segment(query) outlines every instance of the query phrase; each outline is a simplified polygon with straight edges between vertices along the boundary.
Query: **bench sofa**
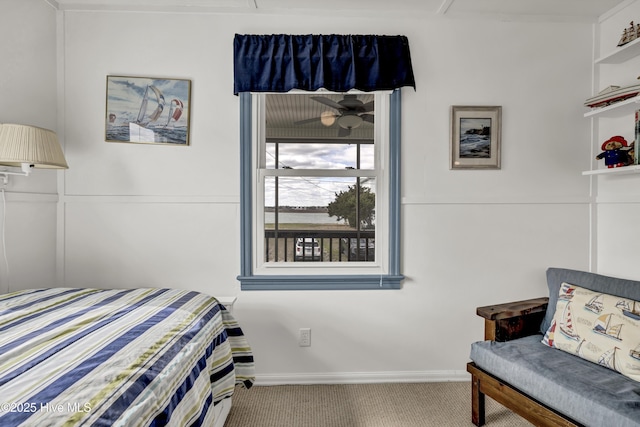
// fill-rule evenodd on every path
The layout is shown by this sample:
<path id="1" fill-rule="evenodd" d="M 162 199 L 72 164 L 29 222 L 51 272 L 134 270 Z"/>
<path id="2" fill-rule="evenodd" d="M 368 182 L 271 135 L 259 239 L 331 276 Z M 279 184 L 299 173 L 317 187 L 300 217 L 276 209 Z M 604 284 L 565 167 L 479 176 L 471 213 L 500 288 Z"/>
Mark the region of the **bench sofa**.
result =
<path id="1" fill-rule="evenodd" d="M 581 355 L 545 345 L 542 339 L 547 339 L 557 318 L 556 307 L 561 307 L 564 298 L 562 293 L 567 284 L 577 286 L 590 292 L 601 293 L 640 302 L 640 282 L 562 268 L 549 268 L 546 273 L 550 297 L 477 308 L 477 314 L 485 319 L 485 340 L 472 344 L 467 370 L 472 376 L 472 422 L 479 427 L 485 424 L 484 400 L 487 395 L 537 426 L 551 426 L 640 427 L 640 382 L 628 375 L 620 373 L 593 361 L 585 360 Z M 640 346 L 640 332 L 631 324 L 626 327 L 628 342 L 636 340 Z M 628 350 L 619 357 L 620 362 L 635 350 Z M 617 349 L 619 340 L 611 339 L 611 345 Z M 626 366 L 634 368 L 633 363 L 625 362 Z"/>

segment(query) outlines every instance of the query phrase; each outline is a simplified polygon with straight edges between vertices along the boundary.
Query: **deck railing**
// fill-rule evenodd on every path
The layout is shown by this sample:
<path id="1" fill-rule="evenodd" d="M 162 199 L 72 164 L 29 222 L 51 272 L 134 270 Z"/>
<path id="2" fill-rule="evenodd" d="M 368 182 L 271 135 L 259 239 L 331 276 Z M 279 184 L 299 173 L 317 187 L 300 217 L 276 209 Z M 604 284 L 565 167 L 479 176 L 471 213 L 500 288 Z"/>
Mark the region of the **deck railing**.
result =
<path id="1" fill-rule="evenodd" d="M 375 231 L 371 230 L 364 231 L 348 230 L 314 230 L 265 230 L 265 258 L 267 262 L 294 262 L 303 261 L 326 262 L 375 261 Z"/>

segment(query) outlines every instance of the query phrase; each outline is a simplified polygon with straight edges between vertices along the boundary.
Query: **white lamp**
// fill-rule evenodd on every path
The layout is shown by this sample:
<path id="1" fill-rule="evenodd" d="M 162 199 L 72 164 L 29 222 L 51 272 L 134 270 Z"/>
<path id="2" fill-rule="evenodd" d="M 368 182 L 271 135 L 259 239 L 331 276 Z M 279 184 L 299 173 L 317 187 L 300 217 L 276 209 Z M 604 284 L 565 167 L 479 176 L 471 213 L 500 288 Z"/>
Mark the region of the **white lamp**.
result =
<path id="1" fill-rule="evenodd" d="M 53 131 L 33 126 L 16 124 L 0 124 L 0 165 L 5 166 L 21 167 L 22 172 L 0 171 L 0 175 L 6 186 L 9 175 L 17 175 L 28 176 L 32 168 L 42 168 L 65 169 L 69 168 L 56 135 Z"/>

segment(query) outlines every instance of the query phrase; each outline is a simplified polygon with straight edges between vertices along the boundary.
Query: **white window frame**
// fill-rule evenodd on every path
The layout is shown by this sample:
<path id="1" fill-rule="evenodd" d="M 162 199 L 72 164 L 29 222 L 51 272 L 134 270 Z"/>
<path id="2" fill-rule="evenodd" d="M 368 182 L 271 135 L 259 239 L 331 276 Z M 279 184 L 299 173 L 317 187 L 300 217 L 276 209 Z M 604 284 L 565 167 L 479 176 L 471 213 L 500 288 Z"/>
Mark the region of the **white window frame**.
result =
<path id="1" fill-rule="evenodd" d="M 253 212 L 253 221 L 255 233 L 253 233 L 253 271 L 257 274 L 355 274 L 387 274 L 388 246 L 386 238 L 378 240 L 377 236 L 386 236 L 388 232 L 387 222 L 388 214 L 388 175 L 384 166 L 388 157 L 388 102 L 390 91 L 375 93 L 374 146 L 374 169 L 337 170 L 285 169 L 267 169 L 264 156 L 267 140 L 265 133 L 265 98 L 269 94 L 259 93 L 253 94 L 253 133 L 254 156 L 253 197 L 255 202 Z M 376 229 L 375 261 L 357 262 L 264 262 L 265 249 L 264 242 L 264 178 L 274 176 L 358 177 L 371 177 L 376 179 L 376 217 L 381 218 Z"/>

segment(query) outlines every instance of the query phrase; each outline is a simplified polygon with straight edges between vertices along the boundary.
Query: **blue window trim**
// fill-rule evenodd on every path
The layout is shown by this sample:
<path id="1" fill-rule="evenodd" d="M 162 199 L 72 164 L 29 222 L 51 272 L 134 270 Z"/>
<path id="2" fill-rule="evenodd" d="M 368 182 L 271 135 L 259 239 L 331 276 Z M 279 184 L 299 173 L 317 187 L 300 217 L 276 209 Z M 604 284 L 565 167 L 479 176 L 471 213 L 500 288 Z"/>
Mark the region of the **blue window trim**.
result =
<path id="1" fill-rule="evenodd" d="M 401 184 L 400 180 L 401 102 L 400 89 L 395 89 L 390 96 L 389 177 L 389 274 L 377 275 L 370 274 L 336 275 L 253 275 L 252 220 L 253 211 L 252 200 L 252 95 L 248 92 L 240 92 L 240 163 L 241 183 L 240 206 L 241 248 L 241 273 L 237 278 L 241 283 L 241 290 L 345 290 L 368 289 L 399 289 L 404 278 L 400 271 L 400 200 Z"/>

